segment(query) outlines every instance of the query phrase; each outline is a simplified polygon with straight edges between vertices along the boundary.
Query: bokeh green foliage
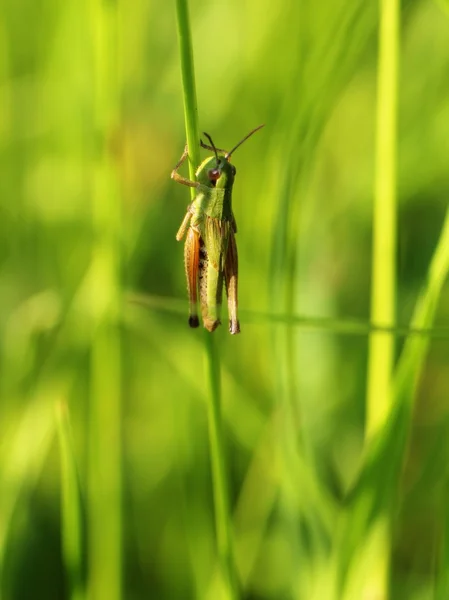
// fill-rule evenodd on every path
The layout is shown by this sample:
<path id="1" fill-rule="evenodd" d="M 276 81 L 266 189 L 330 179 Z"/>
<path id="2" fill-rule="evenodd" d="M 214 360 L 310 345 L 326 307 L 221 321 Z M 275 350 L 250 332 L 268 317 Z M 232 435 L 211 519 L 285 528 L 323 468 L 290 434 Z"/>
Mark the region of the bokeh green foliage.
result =
<path id="1" fill-rule="evenodd" d="M 117 381 L 122 395 L 123 598 L 214 598 L 216 564 L 205 398 L 209 390 L 203 362 L 203 332 L 188 329 L 182 247 L 173 239 L 189 201 L 188 191 L 168 178 L 185 144 L 174 2 L 104 3 L 116 9 L 119 120 L 107 131 L 94 92 L 98 81 L 92 26 L 104 13 L 93 14 L 90 3 L 54 0 L 4 2 L 0 19 L 1 230 L 0 242 L 1 403 L 0 404 L 0 593 L 6 599 L 67 598 L 68 583 L 61 545 L 61 472 L 55 406 L 68 405 L 74 444 L 61 443 L 71 481 L 80 481 L 80 506 L 72 505 L 83 544 L 82 578 L 88 570 L 89 464 L 101 422 L 92 423 L 92 404 L 107 406 L 108 397 L 95 398 L 95 389 L 107 389 L 107 381 Z M 332 326 L 309 330 L 294 324 L 289 314 L 369 321 L 378 9 L 375 2 L 325 0 L 276 3 L 191 1 L 191 9 L 200 126 L 228 149 L 259 122 L 267 126 L 234 154 L 237 171 L 233 202 L 238 225 L 242 335 L 230 337 L 225 326 L 213 334 L 220 348 L 223 402 L 236 556 L 247 599 L 360 598 L 360 579 L 374 566 L 380 533 L 366 525 L 385 497 L 394 496 L 387 532 L 391 548 L 391 599 L 446 598 L 447 553 L 449 340 L 433 338 L 413 400 L 395 415 L 357 480 L 364 448 L 367 335 L 340 334 Z M 398 323 L 408 324 L 439 238 L 449 195 L 447 139 L 449 139 L 449 15 L 446 4 L 425 0 L 404 1 L 401 15 L 398 148 Z M 92 387 L 93 370 L 98 372 L 98 307 L 104 302 L 92 260 L 98 247 L 98 220 L 93 216 L 93 181 L 102 143 L 112 165 L 107 175 L 109 188 L 120 190 L 122 217 L 119 238 L 122 274 L 120 287 L 105 287 L 123 298 L 120 326 L 121 378 L 106 359 L 101 373 L 105 388 Z M 448 316 L 448 288 L 443 286 L 435 323 L 443 325 Z M 394 433 L 408 441 L 405 463 Z M 338 591 L 342 574 L 348 575 L 345 593 Z M 406 409 L 414 410 L 410 432 Z M 282 324 L 269 316 L 288 315 Z M 420 374 L 413 363 L 407 375 Z"/>

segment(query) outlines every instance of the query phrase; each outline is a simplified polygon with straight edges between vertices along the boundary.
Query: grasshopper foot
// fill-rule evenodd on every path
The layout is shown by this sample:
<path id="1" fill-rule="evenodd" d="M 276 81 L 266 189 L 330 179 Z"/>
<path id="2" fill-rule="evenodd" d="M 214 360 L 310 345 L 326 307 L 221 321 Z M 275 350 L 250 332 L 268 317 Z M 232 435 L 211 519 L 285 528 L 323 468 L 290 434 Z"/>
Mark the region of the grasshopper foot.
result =
<path id="1" fill-rule="evenodd" d="M 236 334 L 240 333 L 240 325 L 238 319 L 237 321 L 229 320 L 229 332 L 232 334 Z"/>
<path id="2" fill-rule="evenodd" d="M 188 322 L 190 327 L 193 328 L 197 328 L 199 325 L 199 320 L 197 315 L 190 315 L 189 318 Z"/>

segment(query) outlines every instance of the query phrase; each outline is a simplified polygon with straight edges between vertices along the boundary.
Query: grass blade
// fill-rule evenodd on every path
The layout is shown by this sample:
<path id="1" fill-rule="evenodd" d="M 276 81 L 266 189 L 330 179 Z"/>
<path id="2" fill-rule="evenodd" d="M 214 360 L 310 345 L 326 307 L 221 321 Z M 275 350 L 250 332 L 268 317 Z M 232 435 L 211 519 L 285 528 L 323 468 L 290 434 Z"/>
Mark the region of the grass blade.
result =
<path id="1" fill-rule="evenodd" d="M 178 35 L 182 78 L 186 133 L 189 155 L 189 171 L 191 180 L 195 180 L 195 171 L 200 162 L 199 131 L 194 66 L 189 13 L 188 0 L 176 0 Z M 191 197 L 194 198 L 195 194 L 195 189 L 191 187 Z"/>
<path id="2" fill-rule="evenodd" d="M 376 167 L 373 235 L 371 310 L 371 321 L 388 326 L 394 325 L 396 306 L 396 185 L 397 117 L 398 61 L 400 6 L 398 0 L 380 0 L 380 15 L 376 149 Z M 367 441 L 385 423 L 392 405 L 391 380 L 395 348 L 395 337 L 389 334 L 377 332 L 370 335 L 368 367 L 365 434 Z M 389 594 L 388 590 L 390 542 L 389 514 L 380 514 L 366 539 L 374 539 L 366 551 L 371 553 L 370 566 L 366 574 L 363 593 L 386 599 Z"/>
<path id="3" fill-rule="evenodd" d="M 214 502 L 218 560 L 229 598 L 235 599 L 239 597 L 236 570 L 233 555 L 231 530 L 229 510 L 229 497 L 221 411 L 220 357 L 215 336 L 204 330 L 205 370 L 208 381 L 208 419 Z M 185 115 L 186 132 L 189 154 L 189 170 L 191 179 L 195 179 L 195 170 L 200 161 L 199 150 L 198 120 L 193 58 L 188 5 L 187 0 L 177 0 L 176 5 L 182 79 Z M 192 199 L 195 195 L 195 189 L 191 188 Z"/>
<path id="4" fill-rule="evenodd" d="M 407 340 L 394 375 L 393 386 L 393 406 L 384 426 L 372 439 L 366 451 L 364 462 L 356 483 L 348 497 L 342 526 L 338 557 L 341 579 L 347 578 L 352 559 L 359 555 L 364 540 L 368 540 L 373 532 L 379 531 L 379 527 L 391 513 L 395 504 L 397 489 L 406 450 L 416 388 L 422 371 L 430 340 L 425 336 L 410 336 Z M 430 328 L 433 322 L 440 294 L 449 272 L 449 211 L 448 209 L 438 244 L 429 268 L 427 282 L 417 302 L 411 324 L 412 328 Z M 379 564 L 383 564 L 386 572 L 385 554 L 378 553 Z M 376 573 L 372 562 L 367 574 L 369 582 L 370 575 Z M 386 586 L 379 597 L 387 597 Z"/>
<path id="5" fill-rule="evenodd" d="M 83 559 L 82 511 L 78 473 L 74 452 L 67 405 L 61 401 L 55 406 L 57 429 L 60 451 L 61 475 L 61 488 L 62 550 L 68 584 L 68 592 L 70 600 L 82 600 L 84 596 L 84 586 Z"/>
<path id="6" fill-rule="evenodd" d="M 119 83 L 117 63 L 118 23 L 118 3 L 96 0 L 90 4 L 93 47 L 94 81 L 94 125 L 98 135 L 98 146 L 94 149 L 92 202 L 94 242 L 92 263 L 91 294 L 92 323 L 89 434 L 89 487 L 88 506 L 89 562 L 88 594 L 91 600 L 101 599 L 118 600 L 122 597 L 122 520 L 121 507 L 122 473 L 121 390 L 122 386 L 121 365 L 121 251 L 120 247 L 121 229 L 121 203 L 113 158 L 110 151 L 110 139 L 117 126 L 119 115 Z"/>
<path id="7" fill-rule="evenodd" d="M 391 326 L 395 319 L 395 309 L 396 217 L 396 157 L 397 135 L 396 127 L 399 30 L 399 3 L 395 0 L 380 0 L 380 13 L 377 118 L 376 143 L 376 166 L 373 237 L 371 309 L 371 321 L 382 325 Z M 367 437 L 371 436 L 385 420 L 391 405 L 391 379 L 394 357 L 394 338 L 387 334 L 375 333 L 370 336 L 367 394 L 367 408 L 366 427 Z"/>

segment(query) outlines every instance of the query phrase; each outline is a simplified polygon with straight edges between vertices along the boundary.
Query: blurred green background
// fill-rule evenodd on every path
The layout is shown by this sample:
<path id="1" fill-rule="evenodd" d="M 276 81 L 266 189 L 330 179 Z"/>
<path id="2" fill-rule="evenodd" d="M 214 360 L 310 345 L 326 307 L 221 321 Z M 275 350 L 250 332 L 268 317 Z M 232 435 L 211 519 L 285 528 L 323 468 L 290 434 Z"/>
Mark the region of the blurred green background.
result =
<path id="1" fill-rule="evenodd" d="M 61 539 L 61 472 L 73 483 L 71 508 L 81 550 L 81 581 L 87 581 L 115 543 L 116 560 L 123 565 L 123 599 L 221 598 L 214 590 L 214 525 L 206 410 L 208 383 L 204 369 L 204 332 L 188 328 L 182 245 L 174 240 L 189 200 L 189 192 L 169 179 L 185 143 L 175 4 L 152 1 L 115 2 L 5 0 L 0 14 L 0 185 L 1 193 L 0 282 L 1 366 L 0 441 L 0 597 L 9 600 L 83 598 L 83 582 L 71 597 Z M 369 321 L 378 23 L 378 3 L 360 0 L 192 1 L 190 6 L 200 125 L 220 147 L 230 148 L 258 123 L 267 125 L 235 153 L 234 199 L 240 266 L 241 336 L 230 336 L 225 326 L 214 332 L 220 351 L 223 407 L 236 559 L 247 600 L 332 598 L 339 555 L 337 515 L 358 468 L 363 446 L 368 335 L 340 334 L 330 325 L 307 330 L 307 317 Z M 402 3 L 398 130 L 398 323 L 407 326 L 439 236 L 449 194 L 449 5 L 428 0 L 406 0 Z M 391 599 L 444 599 L 444 531 L 448 507 L 449 341 L 433 339 L 418 389 L 405 462 L 389 531 Z M 348 600 L 382 598 L 361 591 L 358 573 L 375 573 L 367 551 L 366 565 L 349 560 L 354 582 L 345 590 Z M 445 286 L 439 305 L 436 325 L 448 322 L 449 289 Z M 112 29 L 111 43 L 99 62 L 95 40 Z M 278 323 L 273 314 L 306 316 L 306 324 Z M 60 405 L 69 408 L 71 435 L 58 422 Z M 107 527 L 118 516 L 117 497 L 121 497 L 121 534 Z M 73 443 L 61 471 L 60 450 L 71 436 Z M 300 443 L 300 459 L 289 459 L 289 443 Z M 108 600 L 121 597 L 106 590 L 86 596 Z M 91 536 L 97 540 L 100 561 L 92 563 Z M 109 313 L 110 296 L 123 308 Z M 76 508 L 77 484 L 81 498 L 79 515 Z"/>

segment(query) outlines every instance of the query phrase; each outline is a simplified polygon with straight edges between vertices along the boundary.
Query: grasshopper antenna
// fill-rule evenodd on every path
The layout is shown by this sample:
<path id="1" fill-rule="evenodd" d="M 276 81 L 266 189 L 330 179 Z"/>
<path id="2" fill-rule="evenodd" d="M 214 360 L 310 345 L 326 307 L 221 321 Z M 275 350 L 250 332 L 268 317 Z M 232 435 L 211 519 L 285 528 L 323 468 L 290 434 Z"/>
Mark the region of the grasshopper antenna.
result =
<path id="1" fill-rule="evenodd" d="M 217 164 L 217 168 L 219 164 L 219 160 L 217 150 L 210 135 L 208 133 L 204 132 L 203 133 L 203 134 L 209 141 L 213 149 L 216 158 Z"/>
<path id="2" fill-rule="evenodd" d="M 252 135 L 263 127 L 264 127 L 264 124 L 262 124 L 257 127 L 251 131 L 240 141 L 238 143 L 234 148 L 225 155 L 225 158 L 228 160 L 237 148 L 241 145 Z"/>

